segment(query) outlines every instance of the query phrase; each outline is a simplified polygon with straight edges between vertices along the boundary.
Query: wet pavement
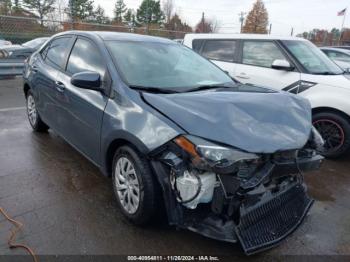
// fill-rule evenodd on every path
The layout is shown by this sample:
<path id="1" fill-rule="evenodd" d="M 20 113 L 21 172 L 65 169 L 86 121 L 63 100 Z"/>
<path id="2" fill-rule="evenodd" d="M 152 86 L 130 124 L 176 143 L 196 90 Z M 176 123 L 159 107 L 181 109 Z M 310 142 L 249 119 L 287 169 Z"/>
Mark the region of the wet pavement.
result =
<path id="1" fill-rule="evenodd" d="M 158 223 L 145 228 L 137 227 L 125 220 L 115 203 L 110 178 L 104 177 L 97 168 L 53 132 L 38 134 L 32 132 L 23 109 L 24 101 L 21 86 L 21 80 L 0 80 L 0 205 L 14 218 L 24 224 L 24 229 L 18 235 L 17 239 L 33 248 L 37 254 L 56 255 L 78 254 L 131 255 L 207 255 L 224 256 L 241 255 L 242 251 L 238 245 L 215 241 L 184 230 L 177 230 L 166 225 L 165 218 L 160 218 Z M 316 201 L 303 225 L 278 247 L 256 256 L 261 259 L 267 256 L 288 255 L 323 255 L 350 254 L 350 156 L 339 160 L 327 160 L 319 171 L 307 174 L 305 178 L 311 195 Z M 25 254 L 24 250 L 10 250 L 6 245 L 11 226 L 0 214 L 0 254 Z"/>

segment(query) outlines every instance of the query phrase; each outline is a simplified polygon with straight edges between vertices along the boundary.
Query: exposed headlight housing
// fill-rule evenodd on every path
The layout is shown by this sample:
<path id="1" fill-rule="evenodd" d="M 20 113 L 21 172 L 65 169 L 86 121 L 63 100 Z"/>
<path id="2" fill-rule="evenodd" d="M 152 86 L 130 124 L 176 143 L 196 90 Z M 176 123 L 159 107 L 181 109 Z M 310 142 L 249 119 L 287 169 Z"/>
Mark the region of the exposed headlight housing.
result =
<path id="1" fill-rule="evenodd" d="M 174 142 L 190 155 L 193 163 L 195 167 L 206 170 L 209 169 L 219 170 L 220 172 L 225 173 L 233 172 L 237 168 L 240 163 L 247 161 L 251 161 L 258 160 L 259 156 L 255 154 L 246 152 L 233 148 L 219 145 L 195 136 L 188 135 L 184 136 L 181 136 L 174 139 Z"/>

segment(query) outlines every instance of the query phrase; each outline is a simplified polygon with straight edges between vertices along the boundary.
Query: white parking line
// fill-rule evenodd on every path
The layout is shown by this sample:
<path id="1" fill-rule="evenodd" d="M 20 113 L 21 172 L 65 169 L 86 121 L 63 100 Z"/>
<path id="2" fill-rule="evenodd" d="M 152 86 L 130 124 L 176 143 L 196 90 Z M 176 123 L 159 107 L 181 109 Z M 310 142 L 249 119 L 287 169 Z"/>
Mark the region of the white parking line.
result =
<path id="1" fill-rule="evenodd" d="M 0 109 L 0 113 L 1 112 L 13 111 L 26 109 L 26 107 L 15 107 L 11 108 L 6 108 Z"/>

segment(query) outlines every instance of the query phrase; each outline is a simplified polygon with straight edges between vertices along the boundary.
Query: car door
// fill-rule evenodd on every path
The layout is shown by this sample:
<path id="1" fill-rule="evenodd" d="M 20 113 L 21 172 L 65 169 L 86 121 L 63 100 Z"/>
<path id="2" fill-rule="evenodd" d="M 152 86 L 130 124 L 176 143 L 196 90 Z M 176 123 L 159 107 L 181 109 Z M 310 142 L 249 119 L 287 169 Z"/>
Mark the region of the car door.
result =
<path id="1" fill-rule="evenodd" d="M 281 70 L 272 68 L 272 63 L 276 60 L 287 60 L 292 66 L 293 63 L 282 50 L 275 41 L 265 40 L 242 40 L 239 63 L 237 63 L 234 77 L 244 83 L 248 83 L 261 86 L 264 86 L 280 90 L 297 83 L 300 79 L 301 75 L 297 68 L 291 71 L 285 70 Z"/>
<path id="2" fill-rule="evenodd" d="M 63 69 L 70 47 L 72 38 L 70 35 L 53 39 L 38 55 L 32 65 L 31 70 L 32 79 L 34 95 L 36 96 L 37 104 L 37 108 L 41 117 L 50 127 L 60 133 L 60 118 L 58 117 L 59 107 L 60 106 L 57 102 L 57 89 L 56 82 L 59 71 Z"/>
<path id="3" fill-rule="evenodd" d="M 61 86 L 60 97 L 60 114 L 64 120 L 62 127 L 62 136 L 69 142 L 94 162 L 99 164 L 100 148 L 100 132 L 104 110 L 109 97 L 98 91 L 79 88 L 71 84 L 71 78 L 74 74 L 87 71 L 96 72 L 100 74 L 102 79 L 108 78 L 108 71 L 104 61 L 98 48 L 91 40 L 83 37 L 78 37 L 73 47 L 67 62 L 66 71 L 59 73 L 57 84 Z M 103 81 L 103 85 L 108 86 L 110 81 Z"/>
<path id="4" fill-rule="evenodd" d="M 223 70 L 230 74 L 232 77 L 235 73 L 235 68 L 234 59 L 237 47 L 237 41 L 232 39 L 216 39 L 214 40 L 205 40 L 200 49 L 199 53 L 203 56 L 209 59 Z"/>

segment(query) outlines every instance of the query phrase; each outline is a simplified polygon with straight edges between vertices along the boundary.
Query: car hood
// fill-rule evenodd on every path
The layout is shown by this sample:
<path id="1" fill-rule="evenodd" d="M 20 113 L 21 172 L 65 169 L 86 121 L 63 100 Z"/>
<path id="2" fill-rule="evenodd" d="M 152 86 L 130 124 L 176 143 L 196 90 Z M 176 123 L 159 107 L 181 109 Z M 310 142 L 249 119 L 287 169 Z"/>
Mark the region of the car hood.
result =
<path id="1" fill-rule="evenodd" d="M 142 93 L 145 101 L 168 117 L 190 134 L 235 147 L 249 152 L 258 153 L 272 153 L 279 151 L 302 148 L 306 143 L 310 135 L 311 127 L 311 108 L 309 102 L 301 97 L 283 92 L 271 92 L 267 93 L 259 92 L 239 92 L 226 89 L 219 91 L 206 91 L 170 94 L 162 94 Z"/>

